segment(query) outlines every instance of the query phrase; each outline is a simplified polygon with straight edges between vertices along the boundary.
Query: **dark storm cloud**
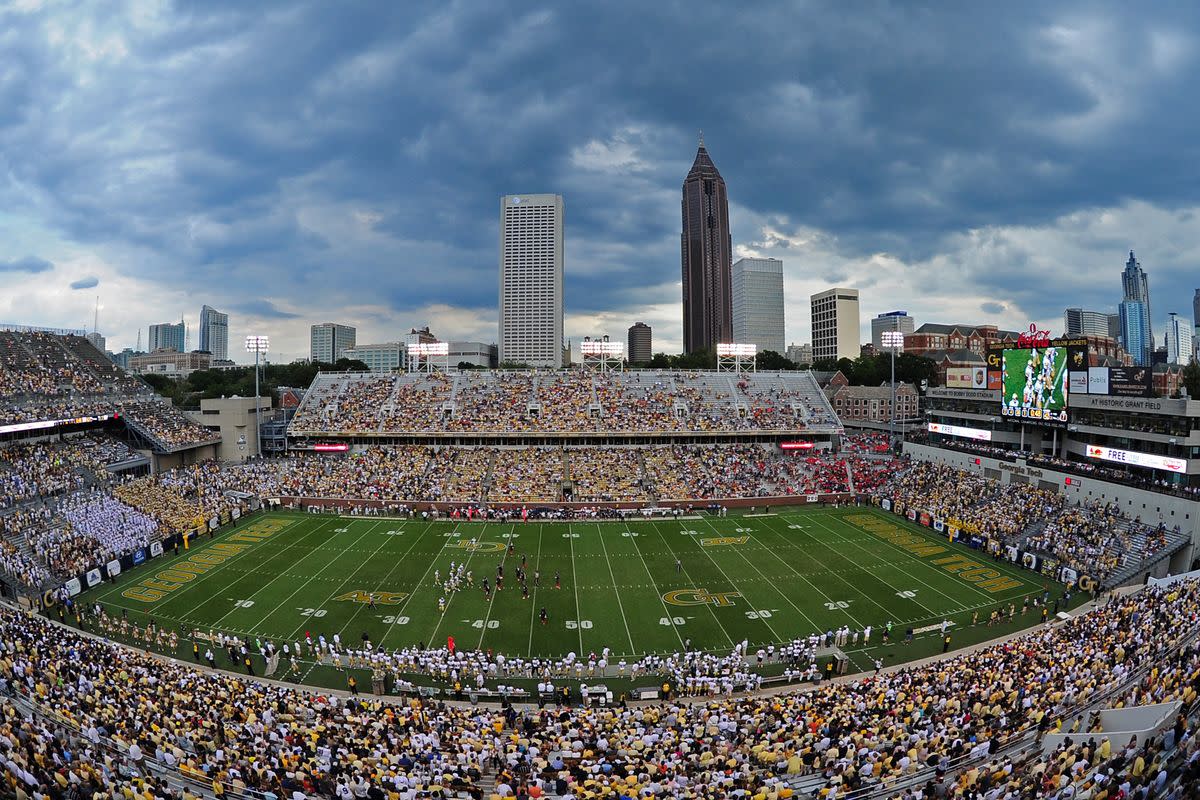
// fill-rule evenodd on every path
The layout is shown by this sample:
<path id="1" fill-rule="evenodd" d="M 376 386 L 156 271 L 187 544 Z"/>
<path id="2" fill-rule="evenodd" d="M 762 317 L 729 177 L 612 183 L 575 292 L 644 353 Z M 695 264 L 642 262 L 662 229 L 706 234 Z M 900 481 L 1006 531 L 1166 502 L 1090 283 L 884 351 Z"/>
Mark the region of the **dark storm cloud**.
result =
<path id="1" fill-rule="evenodd" d="M 679 190 L 701 127 L 735 205 L 751 214 L 826 231 L 848 258 L 887 252 L 906 262 L 932 262 L 949 252 L 952 267 L 997 299 L 987 306 L 1044 315 L 1070 304 L 1112 304 L 1113 286 L 1078 279 L 1082 271 L 1117 271 L 1135 232 L 1084 227 L 1097 263 L 1066 264 L 1053 276 L 1030 241 L 974 234 L 993 226 L 1062 226 L 1070 238 L 1070 215 L 1138 200 L 1169 210 L 1197 204 L 1196 116 L 1190 96 L 1198 13 L 1193 8 L 1084 4 L 870 4 L 848 14 L 839 6 L 615 3 L 596 6 L 514 3 L 294 4 L 183 4 L 158 15 L 0 12 L 8 67 L 0 77 L 0 202 L 75 241 L 97 247 L 126 273 L 195 291 L 237 309 L 237 297 L 267 294 L 293 307 L 329 309 L 374 302 L 405 310 L 436 302 L 471 308 L 495 304 L 498 197 L 506 192 L 562 192 L 566 197 L 568 310 L 587 313 L 669 300 L 663 289 L 679 279 Z M 1181 291 L 1192 250 L 1162 246 L 1156 266 L 1166 289 Z M 241 312 L 277 319 L 295 316 L 265 301 L 241 302 Z M 762 233 L 735 219 L 735 238 L 757 238 Z M 812 264 L 815 273 L 841 277 L 841 266 Z"/>
<path id="2" fill-rule="evenodd" d="M 79 279 L 70 283 L 69 288 L 73 290 L 79 290 L 93 288 L 99 285 L 99 279 L 93 275 L 85 278 Z"/>
<path id="3" fill-rule="evenodd" d="M 52 270 L 54 265 L 50 261 L 33 256 L 27 256 L 9 260 L 0 260 L 0 273 L 22 273 L 37 274 Z"/>
<path id="4" fill-rule="evenodd" d="M 236 302 L 229 306 L 232 310 L 263 319 L 274 320 L 296 319 L 300 315 L 279 309 L 271 301 L 262 299 Z"/>

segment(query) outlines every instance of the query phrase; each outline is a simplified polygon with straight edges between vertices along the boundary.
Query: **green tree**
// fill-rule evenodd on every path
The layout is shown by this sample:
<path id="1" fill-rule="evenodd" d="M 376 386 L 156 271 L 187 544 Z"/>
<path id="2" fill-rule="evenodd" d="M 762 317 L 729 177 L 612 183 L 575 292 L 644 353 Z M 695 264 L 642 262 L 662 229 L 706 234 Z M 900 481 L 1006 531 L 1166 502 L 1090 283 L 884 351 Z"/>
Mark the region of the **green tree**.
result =
<path id="1" fill-rule="evenodd" d="M 1190 399 L 1200 399 L 1200 363 L 1194 358 L 1184 369 L 1182 373 L 1182 381 Z"/>
<path id="2" fill-rule="evenodd" d="M 757 368 L 768 371 L 787 370 L 793 370 L 797 369 L 797 365 L 792 361 L 775 351 L 771 350 L 765 350 L 757 354 L 756 363 Z"/>
<path id="3" fill-rule="evenodd" d="M 879 358 L 875 356 L 861 356 L 854 361 L 851 372 L 847 373 L 847 377 L 853 385 L 876 386 L 889 379 L 890 371 L 881 371 Z M 885 370 L 890 370 L 890 355 L 888 365 Z"/>
<path id="4" fill-rule="evenodd" d="M 672 357 L 660 352 L 654 354 L 648 365 L 651 369 L 668 369 L 672 367 Z"/>

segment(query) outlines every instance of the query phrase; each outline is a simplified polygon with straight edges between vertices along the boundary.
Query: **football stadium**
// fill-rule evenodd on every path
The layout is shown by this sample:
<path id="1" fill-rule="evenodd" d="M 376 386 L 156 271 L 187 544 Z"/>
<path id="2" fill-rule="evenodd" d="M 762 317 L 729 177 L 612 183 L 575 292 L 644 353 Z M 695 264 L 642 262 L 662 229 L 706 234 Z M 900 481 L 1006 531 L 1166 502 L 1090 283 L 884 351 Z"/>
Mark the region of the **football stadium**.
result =
<path id="1" fill-rule="evenodd" d="M 286 447 L 245 458 L 244 437 L 209 414 L 179 410 L 74 333 L 5 329 L 0 335 L 5 397 L 0 478 L 3 494 L 2 680 L 12 786 L 123 787 L 152 796 L 329 796 L 374 790 L 397 796 L 614 796 L 913 797 L 944 791 L 967 797 L 987 786 L 1036 793 L 1049 781 L 1101 787 L 1119 748 L 1129 762 L 1112 768 L 1121 781 L 1139 760 L 1184 781 L 1200 663 L 1200 584 L 1190 577 L 1196 496 L 1186 484 L 1148 486 L 1137 470 L 1008 449 L 962 434 L 960 390 L 930 390 L 930 407 L 944 422 L 905 432 L 905 441 L 840 421 L 814 372 L 643 370 L 412 370 L 387 374 L 320 371 L 292 408 L 265 407 Z M 1000 391 L 972 395 L 1000 406 Z"/>
<path id="2" fill-rule="evenodd" d="M 674 2 L 234 2 L 9 0 L 0 14 L 0 800 L 1200 800 L 1200 179 L 1194 94 L 1200 3 Z"/>

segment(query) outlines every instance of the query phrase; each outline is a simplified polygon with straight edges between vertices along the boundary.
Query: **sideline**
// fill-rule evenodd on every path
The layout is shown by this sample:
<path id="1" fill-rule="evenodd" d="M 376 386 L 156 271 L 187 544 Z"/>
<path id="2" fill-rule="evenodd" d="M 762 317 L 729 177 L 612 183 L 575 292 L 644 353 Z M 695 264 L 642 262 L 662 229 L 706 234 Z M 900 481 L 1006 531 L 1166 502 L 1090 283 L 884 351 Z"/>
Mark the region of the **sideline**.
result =
<path id="1" fill-rule="evenodd" d="M 7 608 L 34 617 L 75 634 L 132 651 L 170 665 L 296 691 L 300 694 L 316 697 L 336 696 L 341 699 L 354 699 L 359 702 L 382 703 L 394 706 L 409 706 L 413 701 L 442 703 L 460 709 L 474 708 L 498 711 L 504 707 L 504 702 L 481 699 L 477 701 L 457 700 L 448 696 L 427 697 L 421 694 L 419 686 L 413 694 L 360 694 L 354 698 L 348 689 L 331 689 L 258 676 L 249 676 L 233 670 L 216 668 L 141 648 L 28 611 L 5 599 L 0 602 Z M 679 705 L 697 705 L 736 699 L 763 698 L 792 693 L 800 694 L 820 690 L 828 685 L 843 685 L 875 678 L 869 671 L 838 676 L 816 683 L 803 682 L 764 687 L 753 691 L 738 691 L 729 695 L 677 696 L 671 700 L 660 698 L 644 700 L 626 698 L 628 707 L 645 707 L 668 703 Z M 969 655 L 1020 637 L 1042 627 L 1038 625 L 947 653 L 892 665 L 879 671 L 880 677 Z M 1146 588 L 1140 585 L 1121 588 L 1079 606 L 1067 613 L 1067 619 L 1054 619 L 1045 627 L 1058 628 L 1078 617 L 1104 606 L 1110 593 L 1123 598 Z M 536 710 L 539 702 L 534 698 L 509 701 L 509 705 L 518 710 Z M 663 676 L 653 676 L 655 682 Z"/>

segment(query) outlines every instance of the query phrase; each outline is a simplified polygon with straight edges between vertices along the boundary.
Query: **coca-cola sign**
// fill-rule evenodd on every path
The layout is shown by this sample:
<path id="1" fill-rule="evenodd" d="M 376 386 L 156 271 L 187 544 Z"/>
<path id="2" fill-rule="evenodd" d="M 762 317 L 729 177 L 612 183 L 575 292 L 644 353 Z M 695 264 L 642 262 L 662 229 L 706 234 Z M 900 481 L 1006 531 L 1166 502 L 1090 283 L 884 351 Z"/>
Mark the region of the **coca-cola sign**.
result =
<path id="1" fill-rule="evenodd" d="M 1022 333 L 1018 336 L 1017 345 L 1020 348 L 1044 348 L 1050 346 L 1050 335 L 1048 330 L 1039 330 L 1035 323 L 1030 323 L 1028 331 Z"/>

